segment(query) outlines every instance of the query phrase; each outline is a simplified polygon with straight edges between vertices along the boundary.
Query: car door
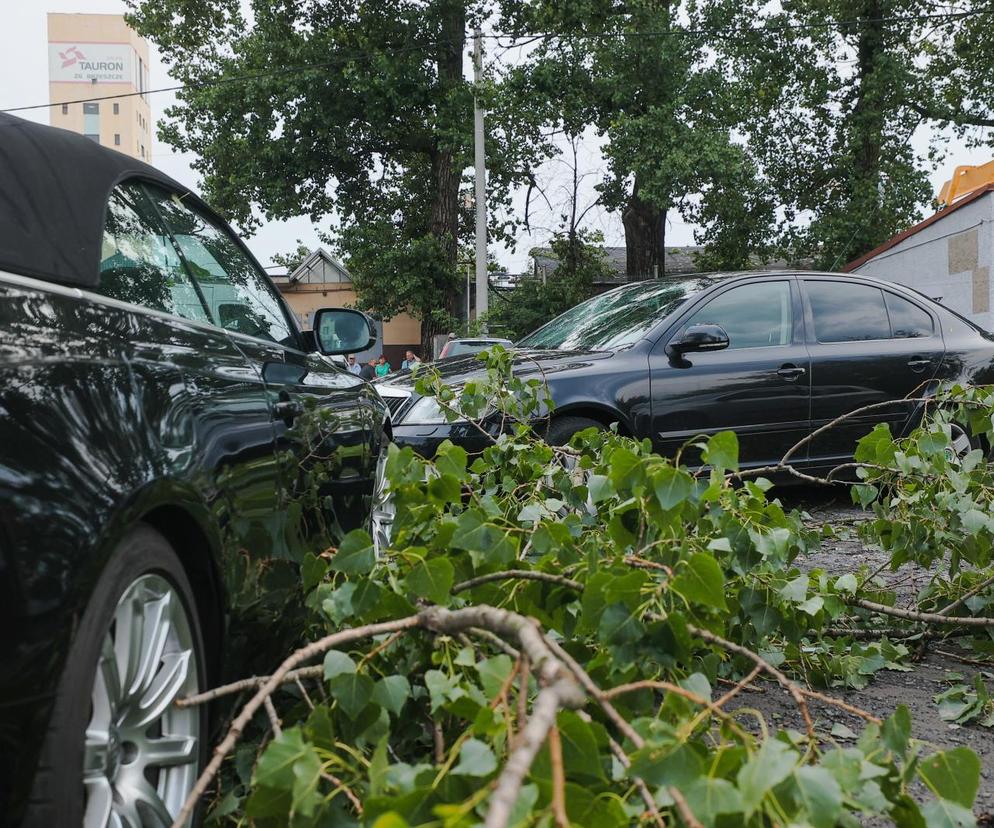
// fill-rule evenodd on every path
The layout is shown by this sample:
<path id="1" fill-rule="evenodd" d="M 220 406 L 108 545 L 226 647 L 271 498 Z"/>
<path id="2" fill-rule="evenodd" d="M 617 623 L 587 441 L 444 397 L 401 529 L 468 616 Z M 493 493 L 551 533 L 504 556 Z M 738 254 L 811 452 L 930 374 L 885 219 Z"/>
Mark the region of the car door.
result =
<path id="1" fill-rule="evenodd" d="M 806 277 L 800 280 L 808 321 L 808 347 L 811 357 L 812 426 L 814 430 L 849 412 L 870 405 L 899 400 L 927 387 L 943 360 L 944 348 L 940 327 L 930 311 L 907 296 L 872 283 L 842 278 Z M 907 404 L 897 404 L 853 416 L 814 438 L 809 451 L 810 462 L 827 466 L 850 460 L 858 440 L 879 423 L 887 423 L 895 435 L 903 432 L 913 407 Z"/>
<path id="2" fill-rule="evenodd" d="M 293 559 L 300 561 L 306 552 L 318 552 L 339 541 L 345 532 L 362 524 L 365 512 L 362 497 L 369 494 L 372 462 L 368 406 L 364 406 L 364 382 L 327 358 L 304 349 L 303 340 L 281 298 L 256 263 L 221 223 L 194 207 L 162 192 L 155 197 L 212 315 L 225 330 L 233 344 L 254 368 L 257 382 L 268 397 L 278 465 L 279 517 L 286 548 Z"/>
<path id="3" fill-rule="evenodd" d="M 218 525 L 224 528 L 222 541 L 233 559 L 247 555 L 262 560 L 279 551 L 279 533 L 274 523 L 279 505 L 274 433 L 269 400 L 251 365 L 215 322 L 163 221 L 163 205 L 149 195 L 159 192 L 136 180 L 120 184 L 111 195 L 106 211 L 99 289 L 102 294 L 161 313 L 131 315 L 127 343 L 127 358 L 136 383 L 146 425 L 157 445 L 148 454 L 159 453 L 170 477 L 204 481 L 204 495 Z"/>
<path id="4" fill-rule="evenodd" d="M 787 276 L 720 287 L 693 306 L 667 335 L 656 343 L 650 356 L 650 382 L 652 437 L 657 450 L 670 456 L 695 435 L 707 436 L 723 430 L 734 430 L 738 436 L 742 466 L 766 465 L 777 462 L 787 450 L 809 432 L 809 363 L 804 341 L 801 305 L 794 278 Z M 725 350 L 674 355 L 667 346 L 691 325 L 719 324 L 728 335 L 729 345 Z M 700 455 L 693 448 L 685 460 L 694 464 Z"/>

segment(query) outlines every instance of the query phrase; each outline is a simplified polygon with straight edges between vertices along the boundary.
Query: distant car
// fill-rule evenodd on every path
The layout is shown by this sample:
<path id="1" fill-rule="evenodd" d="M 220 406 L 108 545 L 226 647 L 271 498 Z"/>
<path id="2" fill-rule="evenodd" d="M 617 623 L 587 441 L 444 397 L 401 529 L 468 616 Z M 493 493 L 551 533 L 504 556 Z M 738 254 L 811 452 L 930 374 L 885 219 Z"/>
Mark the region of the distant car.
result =
<path id="1" fill-rule="evenodd" d="M 617 424 L 621 433 L 651 440 L 656 451 L 671 456 L 695 437 L 728 429 L 737 431 L 743 467 L 774 465 L 790 447 L 836 417 L 870 404 L 929 394 L 941 381 L 994 382 L 994 337 L 943 306 L 905 287 L 859 276 L 818 273 L 760 273 L 727 273 L 632 283 L 594 297 L 559 316 L 515 345 L 515 371 L 522 376 L 544 374 L 557 408 L 547 427 L 548 439 L 560 444 L 582 429 Z M 392 410 L 395 440 L 429 456 L 448 438 L 472 450 L 482 450 L 488 440 L 467 422 L 448 423 L 432 398 L 421 398 L 402 375 L 379 387 Z M 896 405 L 851 418 L 807 443 L 795 459 L 797 466 L 825 470 L 851 458 L 858 440 L 877 422 L 888 422 L 895 434 L 904 433 L 918 421 L 922 406 Z M 437 365 L 444 381 L 455 386 L 481 373 L 479 362 L 472 357 L 445 360 Z M 969 451 L 971 437 L 959 428 L 954 435 L 957 451 Z M 682 456 L 692 462 L 692 449 Z"/>
<path id="2" fill-rule="evenodd" d="M 509 348 L 512 344 L 510 339 L 491 337 L 481 337 L 479 338 L 472 338 L 452 339 L 447 341 L 439 355 L 439 360 L 448 357 L 469 355 L 479 353 L 495 345 L 501 345 Z"/>
<path id="3" fill-rule="evenodd" d="M 385 405 L 373 388 L 327 357 L 361 351 L 376 341 L 372 321 L 355 310 L 323 309 L 316 313 L 315 332 L 305 337 L 265 272 L 226 223 L 192 192 L 153 168 L 75 134 L 0 114 L 0 568 L 0 825 L 161 827 L 174 821 L 211 747 L 207 705 L 179 708 L 173 702 L 229 679 L 272 672 L 303 627 L 298 565 L 307 553 L 323 550 L 354 528 L 368 528 L 382 541 L 391 517 L 381 499 L 389 423 Z M 315 459 L 328 477 L 318 498 L 307 482 Z"/>

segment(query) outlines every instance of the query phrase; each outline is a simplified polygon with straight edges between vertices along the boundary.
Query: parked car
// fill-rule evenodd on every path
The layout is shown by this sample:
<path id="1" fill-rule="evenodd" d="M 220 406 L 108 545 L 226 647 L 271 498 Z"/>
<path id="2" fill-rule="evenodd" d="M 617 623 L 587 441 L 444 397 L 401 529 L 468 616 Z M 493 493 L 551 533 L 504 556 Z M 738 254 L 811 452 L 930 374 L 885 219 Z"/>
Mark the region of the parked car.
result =
<path id="1" fill-rule="evenodd" d="M 516 372 L 535 376 L 540 365 L 556 407 L 547 431 L 550 441 L 564 442 L 581 429 L 617 424 L 621 433 L 651 440 L 655 450 L 671 456 L 692 437 L 730 429 L 738 433 L 742 466 L 753 467 L 776 463 L 793 444 L 836 417 L 866 405 L 929 393 L 942 381 L 994 382 L 994 337 L 956 314 L 913 290 L 864 277 L 821 273 L 716 274 L 629 284 L 595 297 L 571 309 L 517 343 Z M 430 456 L 445 438 L 480 451 L 488 440 L 467 423 L 447 423 L 432 398 L 420 398 L 403 376 L 380 386 L 394 413 L 394 439 Z M 815 469 L 830 468 L 852 457 L 857 440 L 882 420 L 898 435 L 916 423 L 921 407 L 897 404 L 849 419 L 811 440 L 795 458 L 797 465 Z M 457 385 L 480 372 L 480 361 L 471 356 L 437 364 L 444 381 Z M 959 450 L 969 450 L 970 436 L 959 430 L 955 436 Z"/>
<path id="2" fill-rule="evenodd" d="M 326 549 L 354 527 L 369 527 L 381 538 L 389 528 L 389 513 L 379 501 L 389 425 L 385 405 L 373 389 L 327 356 L 362 351 L 376 340 L 371 320 L 354 310 L 318 310 L 313 334 L 304 335 L 264 271 L 227 224 L 193 193 L 153 168 L 75 134 L 0 115 L 0 600 L 0 823 L 50 826 L 169 825 L 192 787 L 211 741 L 206 706 L 179 708 L 171 702 L 229 678 L 272 671 L 299 630 L 299 563 L 306 553 Z M 329 481 L 316 492 L 307 477 L 319 462 Z"/>
<path id="3" fill-rule="evenodd" d="M 498 344 L 508 347 L 512 344 L 510 340 L 504 338 L 490 337 L 479 337 L 473 338 L 450 339 L 444 345 L 439 355 L 439 360 L 448 357 L 469 355 L 478 353 Z"/>

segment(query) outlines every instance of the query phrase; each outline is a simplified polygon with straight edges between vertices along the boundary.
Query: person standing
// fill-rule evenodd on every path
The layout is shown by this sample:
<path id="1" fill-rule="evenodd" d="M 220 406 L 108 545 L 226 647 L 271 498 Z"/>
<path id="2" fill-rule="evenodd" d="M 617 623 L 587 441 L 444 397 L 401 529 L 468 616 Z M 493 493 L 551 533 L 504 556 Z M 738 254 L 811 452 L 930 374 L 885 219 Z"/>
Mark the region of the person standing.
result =
<path id="1" fill-rule="evenodd" d="M 409 369 L 412 370 L 417 366 L 421 364 L 420 358 L 411 350 L 407 350 L 405 354 L 405 358 L 402 362 L 401 369 L 405 370 Z"/>
<path id="2" fill-rule="evenodd" d="M 347 356 L 347 367 L 349 372 L 355 375 L 361 375 L 362 367 L 357 362 L 354 353 Z"/>
<path id="3" fill-rule="evenodd" d="M 383 377 L 391 372 L 391 365 L 386 361 L 385 356 L 381 355 L 378 359 L 375 365 L 375 373 L 376 377 Z"/>
<path id="4" fill-rule="evenodd" d="M 375 377 L 376 360 L 370 360 L 367 364 L 362 367 L 359 376 L 365 380 L 370 381 Z"/>

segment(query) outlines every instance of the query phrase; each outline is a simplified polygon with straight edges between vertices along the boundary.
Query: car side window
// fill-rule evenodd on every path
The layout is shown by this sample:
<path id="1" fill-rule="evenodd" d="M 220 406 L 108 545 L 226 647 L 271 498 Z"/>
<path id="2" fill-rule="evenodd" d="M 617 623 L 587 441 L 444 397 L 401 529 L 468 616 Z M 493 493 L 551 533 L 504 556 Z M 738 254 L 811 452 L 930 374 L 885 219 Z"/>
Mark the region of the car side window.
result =
<path id="1" fill-rule="evenodd" d="M 934 329 L 932 317 L 924 310 L 911 302 L 885 290 L 884 295 L 892 332 L 893 338 L 912 338 L 929 337 L 933 335 Z"/>
<path id="2" fill-rule="evenodd" d="M 101 252 L 99 292 L 110 297 L 202 322 L 211 322 L 208 313 L 180 257 L 152 205 L 148 202 L 140 185 L 135 182 L 121 184 L 112 192 L 107 205 Z"/>
<path id="3" fill-rule="evenodd" d="M 693 314 L 684 327 L 700 324 L 718 324 L 725 330 L 729 338 L 729 349 L 738 349 L 789 345 L 792 341 L 793 319 L 790 283 L 786 280 L 748 284 L 733 288 L 719 295 Z"/>
<path id="4" fill-rule="evenodd" d="M 148 193 L 180 248 L 186 262 L 204 297 L 215 323 L 228 330 L 296 347 L 297 339 L 283 311 L 280 299 L 264 277 L 227 232 L 197 210 L 185 204 L 179 196 L 148 184 Z"/>
<path id="5" fill-rule="evenodd" d="M 846 282 L 806 281 L 806 288 L 811 307 L 816 338 L 819 343 L 835 343 L 889 339 L 892 335 L 882 290 L 873 286 Z"/>

